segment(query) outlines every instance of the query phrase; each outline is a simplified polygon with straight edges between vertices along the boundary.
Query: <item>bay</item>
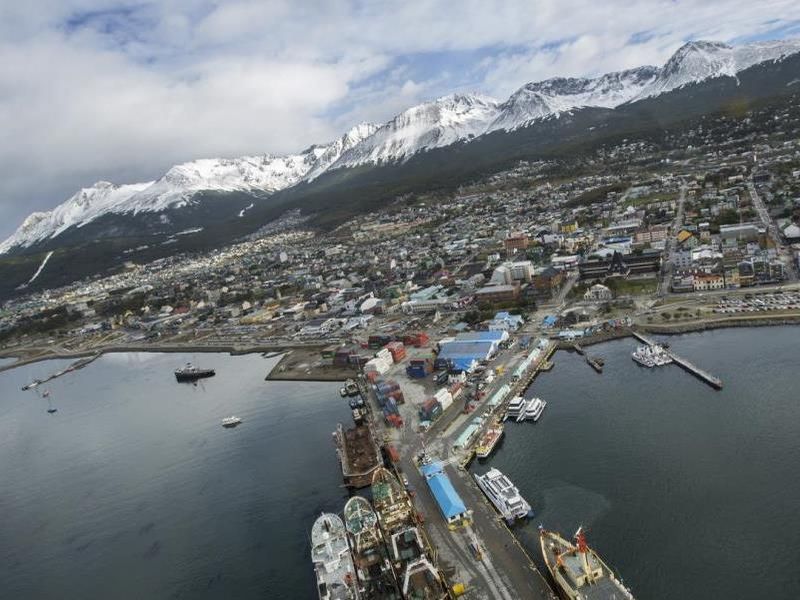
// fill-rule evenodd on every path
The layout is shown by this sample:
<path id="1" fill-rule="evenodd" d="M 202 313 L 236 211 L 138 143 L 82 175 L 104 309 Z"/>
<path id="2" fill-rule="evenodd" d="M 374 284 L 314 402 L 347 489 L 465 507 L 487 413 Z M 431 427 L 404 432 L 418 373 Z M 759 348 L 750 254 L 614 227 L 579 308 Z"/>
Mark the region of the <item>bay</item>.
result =
<path id="1" fill-rule="evenodd" d="M 307 533 L 320 511 L 339 511 L 346 499 L 331 434 L 337 421 L 349 419 L 349 410 L 338 394 L 338 384 L 263 381 L 275 361 L 252 355 L 108 354 L 88 367 L 45 384 L 57 413 L 47 414 L 48 400 L 20 386 L 68 365 L 70 361 L 47 361 L 0 373 L 0 579 L 4 598 L 312 598 L 316 596 Z M 172 371 L 191 359 L 217 370 L 217 375 L 196 385 L 176 383 Z M 243 418 L 243 424 L 233 430 L 221 428 L 220 419 L 231 414 Z"/>
<path id="2" fill-rule="evenodd" d="M 489 463 L 475 466 L 480 473 L 493 465 L 509 475 L 537 511 L 534 520 L 514 531 L 533 556 L 539 557 L 537 524 L 570 536 L 581 526 L 587 527 L 589 541 L 620 574 L 638 598 L 656 600 L 730 598 L 796 598 L 800 593 L 800 413 L 797 378 L 799 329 L 791 327 L 720 330 L 665 338 L 676 352 L 723 379 L 724 389 L 717 392 L 674 365 L 652 369 L 641 368 L 629 358 L 638 342 L 628 338 L 587 348 L 589 354 L 605 357 L 604 374 L 597 374 L 576 353 L 558 352 L 554 370 L 539 377 L 525 395 L 543 397 L 549 403 L 539 423 L 507 423 L 505 439 Z"/>

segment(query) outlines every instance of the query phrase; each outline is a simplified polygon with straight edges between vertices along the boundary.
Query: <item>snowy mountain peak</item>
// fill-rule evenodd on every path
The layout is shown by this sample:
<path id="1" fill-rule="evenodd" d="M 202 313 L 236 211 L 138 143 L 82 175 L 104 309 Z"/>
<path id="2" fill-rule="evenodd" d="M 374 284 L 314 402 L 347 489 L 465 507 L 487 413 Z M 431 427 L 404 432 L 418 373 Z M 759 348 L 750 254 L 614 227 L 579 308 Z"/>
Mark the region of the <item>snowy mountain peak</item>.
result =
<path id="1" fill-rule="evenodd" d="M 592 77 L 557 77 L 524 85 L 503 102 L 478 94 L 455 93 L 408 108 L 383 124 L 360 123 L 330 143 L 314 145 L 299 153 L 281 156 L 267 154 L 234 158 L 201 159 L 175 165 L 155 182 L 118 186 L 103 180 L 81 190 L 51 211 L 32 213 L 13 235 L 0 245 L 0 253 L 19 247 L 27 247 L 56 236 L 71 227 L 80 227 L 107 213 L 157 212 L 190 204 L 199 191 L 241 191 L 270 193 L 290 187 L 302 181 L 310 181 L 329 171 L 366 164 L 385 164 L 403 161 L 420 152 L 461 142 L 498 130 L 512 130 L 583 107 L 612 108 L 716 77 L 735 77 L 743 70 L 766 61 L 779 61 L 800 51 L 800 40 L 761 42 L 740 46 L 704 41 L 691 41 L 680 47 L 662 67 L 645 66 Z"/>
<path id="2" fill-rule="evenodd" d="M 452 94 L 407 109 L 378 129 L 368 139 L 344 154 L 334 167 L 353 166 L 370 162 L 378 164 L 405 159 L 420 151 L 446 146 L 461 140 L 469 139 L 486 133 L 487 125 L 496 117 L 499 104 L 494 98 L 476 94 Z"/>
<path id="3" fill-rule="evenodd" d="M 646 87 L 636 99 L 656 96 L 687 85 L 718 77 L 736 77 L 738 73 L 759 63 L 781 60 L 800 51 L 800 40 L 758 42 L 742 46 L 731 46 L 720 42 L 702 41 L 689 42 L 680 47 L 665 64 L 652 84 Z"/>

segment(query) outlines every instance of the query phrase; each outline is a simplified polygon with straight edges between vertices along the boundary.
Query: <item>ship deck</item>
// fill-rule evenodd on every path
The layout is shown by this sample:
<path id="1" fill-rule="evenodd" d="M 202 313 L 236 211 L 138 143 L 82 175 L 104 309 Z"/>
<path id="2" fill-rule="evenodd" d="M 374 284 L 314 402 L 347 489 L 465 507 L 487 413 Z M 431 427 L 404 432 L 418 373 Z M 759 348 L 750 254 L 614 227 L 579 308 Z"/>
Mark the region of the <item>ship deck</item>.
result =
<path id="1" fill-rule="evenodd" d="M 598 579 L 589 585 L 585 585 L 577 589 L 579 590 L 581 600 L 629 600 L 630 596 L 618 586 L 616 582 L 606 576 Z M 574 585 L 574 580 L 569 573 L 577 574 L 580 570 L 577 556 L 569 555 L 563 557 L 564 568 L 559 571 L 561 577 L 570 582 L 570 585 Z M 544 558 L 548 565 L 555 565 L 556 561 L 556 556 L 553 548 L 547 546 L 544 547 L 545 554 Z M 594 555 L 589 557 L 592 568 L 598 568 L 600 565 Z"/>
<path id="2" fill-rule="evenodd" d="M 344 431 L 343 437 L 344 437 L 343 443 L 345 451 L 346 462 L 343 466 L 344 475 L 355 475 L 371 473 L 379 464 L 380 457 L 368 425 L 360 425 Z"/>

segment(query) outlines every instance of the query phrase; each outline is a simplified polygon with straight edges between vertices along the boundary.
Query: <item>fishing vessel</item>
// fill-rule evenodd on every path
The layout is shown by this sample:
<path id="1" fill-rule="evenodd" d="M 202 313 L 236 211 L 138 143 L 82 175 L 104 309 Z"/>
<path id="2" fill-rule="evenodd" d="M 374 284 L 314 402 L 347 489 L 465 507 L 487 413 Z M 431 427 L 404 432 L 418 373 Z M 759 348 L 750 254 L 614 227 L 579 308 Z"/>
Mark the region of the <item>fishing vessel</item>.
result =
<path id="1" fill-rule="evenodd" d="M 222 419 L 222 426 L 226 428 L 232 428 L 237 426 L 242 423 L 242 419 L 236 416 L 231 416 Z"/>
<path id="2" fill-rule="evenodd" d="M 522 519 L 534 515 L 530 505 L 522 496 L 518 490 L 508 478 L 496 468 L 492 468 L 484 475 L 474 475 L 477 484 L 497 510 L 510 526 L 518 519 Z"/>
<path id="3" fill-rule="evenodd" d="M 374 474 L 371 488 L 375 510 L 389 550 L 390 560 L 402 594 L 405 599 L 442 600 L 448 596 L 441 575 L 433 564 L 431 550 L 418 525 L 416 515 L 407 493 L 396 477 L 382 466 Z"/>
<path id="4" fill-rule="evenodd" d="M 648 368 L 652 368 L 658 366 L 663 366 L 673 362 L 672 358 L 663 346 L 655 345 L 647 345 L 639 346 L 631 355 L 633 360 L 639 364 Z"/>
<path id="5" fill-rule="evenodd" d="M 353 557 L 358 584 L 360 598 L 382 600 L 401 600 L 401 596 L 389 558 L 389 552 L 378 524 L 376 514 L 369 502 L 361 496 L 352 496 L 344 506 L 344 520 Z"/>
<path id="6" fill-rule="evenodd" d="M 356 381 L 352 379 L 347 379 L 344 385 L 340 390 L 340 395 L 343 397 L 350 397 L 359 395 L 360 393 L 359 387 Z"/>
<path id="7" fill-rule="evenodd" d="M 352 557 L 349 549 L 345 527 L 342 521 L 336 514 L 324 513 L 319 516 L 313 525 L 311 533 L 312 557 L 320 600 L 355 600 L 359 598 L 355 573 Z"/>
<path id="8" fill-rule="evenodd" d="M 575 543 L 570 543 L 557 533 L 540 528 L 540 542 L 543 559 L 559 591 L 569 600 L 634 600 L 632 593 L 616 577 L 613 572 L 602 560 L 597 553 L 588 547 L 582 527 L 574 535 Z"/>
<path id="9" fill-rule="evenodd" d="M 193 382 L 199 379 L 215 376 L 215 369 L 204 369 L 196 367 L 191 363 L 187 363 L 183 368 L 176 369 L 174 373 L 177 381 L 180 382 Z"/>
<path id="10" fill-rule="evenodd" d="M 504 434 L 504 428 L 502 423 L 496 423 L 488 428 L 487 430 L 481 438 L 476 448 L 476 456 L 482 459 L 487 458 L 492 452 L 497 445 Z"/>

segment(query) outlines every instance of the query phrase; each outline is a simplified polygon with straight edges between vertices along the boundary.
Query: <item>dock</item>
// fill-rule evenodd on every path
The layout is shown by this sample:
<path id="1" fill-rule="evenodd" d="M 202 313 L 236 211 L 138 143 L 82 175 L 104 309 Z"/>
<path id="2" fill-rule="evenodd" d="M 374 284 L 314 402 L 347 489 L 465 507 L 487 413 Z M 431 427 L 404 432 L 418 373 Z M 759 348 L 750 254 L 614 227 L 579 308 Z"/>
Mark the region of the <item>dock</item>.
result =
<path id="1" fill-rule="evenodd" d="M 602 374 L 603 370 L 603 360 L 598 357 L 593 357 L 585 354 L 585 359 L 588 364 L 598 373 Z"/>
<path id="2" fill-rule="evenodd" d="M 671 349 L 665 350 L 675 364 L 709 385 L 713 388 L 718 390 L 722 389 L 723 385 L 722 381 L 717 377 L 698 367 L 686 359 L 681 357 Z M 650 346 L 657 345 L 655 341 L 643 334 L 634 330 L 630 330 L 633 336 L 644 343 Z"/>
<path id="3" fill-rule="evenodd" d="M 100 357 L 101 353 L 99 352 L 88 357 L 77 360 L 65 368 L 54 373 L 43 379 L 36 379 L 32 382 L 21 387 L 21 390 L 26 391 L 35 388 L 59 377 L 83 368 L 96 360 Z"/>

